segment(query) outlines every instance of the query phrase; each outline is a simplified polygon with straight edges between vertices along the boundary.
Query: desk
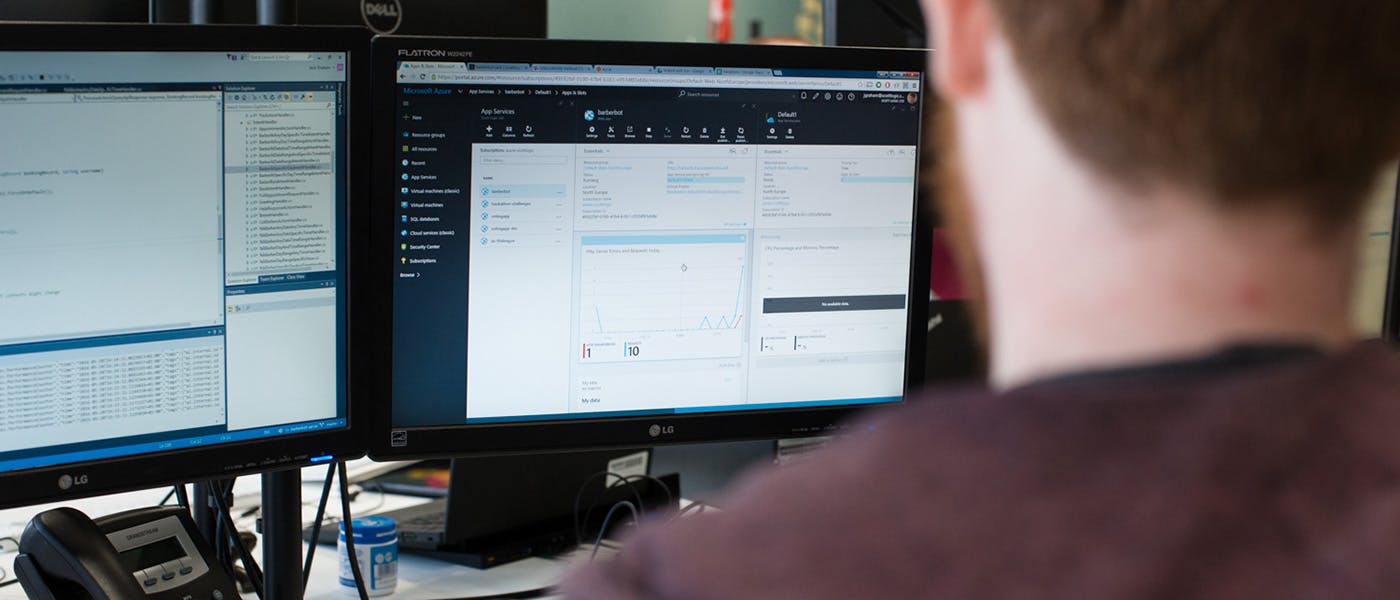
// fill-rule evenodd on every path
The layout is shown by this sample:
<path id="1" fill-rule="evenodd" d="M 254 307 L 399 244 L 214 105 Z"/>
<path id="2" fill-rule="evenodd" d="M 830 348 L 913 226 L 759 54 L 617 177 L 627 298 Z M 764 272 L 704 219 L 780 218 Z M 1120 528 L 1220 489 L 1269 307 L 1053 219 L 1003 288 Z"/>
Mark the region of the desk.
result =
<path id="1" fill-rule="evenodd" d="M 483 570 L 448 563 L 401 552 L 398 582 L 395 593 L 385 598 L 408 600 L 452 598 L 506 594 L 549 586 L 556 582 L 567 568 L 568 561 L 537 558 L 527 559 Z M 323 545 L 317 552 L 310 584 L 305 595 L 306 600 L 345 600 L 354 596 L 341 591 L 338 581 L 338 567 L 334 549 Z M 256 598 L 250 593 L 246 598 Z"/>
<path id="2" fill-rule="evenodd" d="M 398 583 L 395 594 L 386 598 L 409 600 L 448 598 L 512 593 L 549 586 L 557 581 L 567 568 L 567 560 L 531 558 L 481 571 L 401 552 Z M 59 506 L 71 506 L 95 517 L 158 503 L 170 491 L 168 487 L 60 503 L 19 508 L 0 511 L 0 537 L 12 536 L 17 539 L 32 515 Z M 305 595 L 308 600 L 345 600 L 353 596 L 341 591 L 338 580 L 338 560 L 335 547 L 322 545 L 317 548 L 311 576 Z M 352 504 L 351 511 L 358 515 L 425 502 L 425 499 L 381 494 L 367 491 L 361 493 Z M 311 523 L 319 499 L 326 467 L 311 467 L 303 470 L 304 523 Z M 256 505 L 260 478 L 255 475 L 239 478 L 235 491 L 234 512 Z M 0 567 L 6 572 L 3 581 L 14 580 L 12 545 L 7 543 L 0 549 Z M 0 600 L 22 600 L 26 598 L 21 585 L 0 586 Z M 327 515 L 340 515 L 338 491 L 333 491 L 327 507 Z M 255 516 L 237 519 L 240 530 L 252 531 Z M 255 558 L 261 560 L 261 551 L 254 551 Z M 252 593 L 244 598 L 257 598 Z"/>

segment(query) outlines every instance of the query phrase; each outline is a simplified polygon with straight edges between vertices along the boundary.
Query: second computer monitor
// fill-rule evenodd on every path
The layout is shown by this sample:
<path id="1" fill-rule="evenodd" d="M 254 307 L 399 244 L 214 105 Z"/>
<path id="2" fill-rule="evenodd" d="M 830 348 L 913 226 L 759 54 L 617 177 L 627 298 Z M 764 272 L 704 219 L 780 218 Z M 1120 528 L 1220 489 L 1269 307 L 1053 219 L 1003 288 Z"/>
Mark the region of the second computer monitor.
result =
<path id="1" fill-rule="evenodd" d="M 2 25 L 0 31 L 0 324 L 0 507 L 296 466 L 363 453 L 351 430 L 349 223 L 352 198 L 363 198 L 349 151 L 361 71 L 367 36 L 361 31 L 336 29 L 35 25 Z"/>
<path id="2" fill-rule="evenodd" d="M 829 432 L 850 409 L 901 402 L 923 368 L 921 348 L 927 289 L 927 242 L 916 197 L 925 54 L 912 51 L 382 38 L 374 43 L 377 88 L 376 199 L 380 207 L 376 253 L 393 263 L 381 276 L 392 288 L 391 398 L 371 445 L 380 457 L 801 435 Z"/>

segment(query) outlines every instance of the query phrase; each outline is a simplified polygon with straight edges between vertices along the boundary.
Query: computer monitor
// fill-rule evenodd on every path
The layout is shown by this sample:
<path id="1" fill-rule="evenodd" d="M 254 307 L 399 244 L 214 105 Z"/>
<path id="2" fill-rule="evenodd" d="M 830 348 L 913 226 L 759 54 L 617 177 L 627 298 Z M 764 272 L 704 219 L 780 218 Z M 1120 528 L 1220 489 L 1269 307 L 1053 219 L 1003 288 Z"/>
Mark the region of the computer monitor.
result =
<path id="1" fill-rule="evenodd" d="M 1365 337 L 1381 337 L 1385 328 L 1384 319 L 1387 312 L 1387 287 L 1390 278 L 1391 256 L 1397 213 L 1396 176 L 1400 167 L 1393 165 L 1385 170 L 1366 201 L 1361 216 L 1361 225 L 1351 311 L 1352 324 L 1358 335 Z"/>
<path id="2" fill-rule="evenodd" d="M 1376 335 L 1392 341 L 1400 341 L 1400 295 L 1397 291 L 1400 280 L 1396 273 L 1400 268 L 1400 207 L 1400 164 L 1386 171 L 1379 184 L 1362 225 L 1364 239 L 1360 252 L 1360 268 L 1356 287 L 1358 299 L 1353 302 L 1364 306 L 1353 308 L 1353 319 L 1362 335 Z M 1373 316 L 1369 322 L 1365 319 L 1376 312 L 1375 302 L 1380 302 L 1383 315 L 1379 329 L 1371 324 L 1377 322 Z"/>
<path id="3" fill-rule="evenodd" d="M 0 505 L 10 506 L 297 466 L 363 453 L 352 433 L 351 291 L 349 223 L 359 179 L 350 158 L 354 110 L 369 40 L 362 30 L 0 24 L 0 336 Z"/>
<path id="4" fill-rule="evenodd" d="M 369 445 L 372 457 L 386 458 L 802 436 L 834 433 L 855 409 L 901 402 L 922 376 L 928 288 L 928 225 L 916 199 L 925 53 L 895 50 L 379 37 L 373 43 L 375 89 L 374 242 L 380 284 L 391 291 L 391 353 L 378 359 L 391 375 L 389 402 L 378 403 Z"/>

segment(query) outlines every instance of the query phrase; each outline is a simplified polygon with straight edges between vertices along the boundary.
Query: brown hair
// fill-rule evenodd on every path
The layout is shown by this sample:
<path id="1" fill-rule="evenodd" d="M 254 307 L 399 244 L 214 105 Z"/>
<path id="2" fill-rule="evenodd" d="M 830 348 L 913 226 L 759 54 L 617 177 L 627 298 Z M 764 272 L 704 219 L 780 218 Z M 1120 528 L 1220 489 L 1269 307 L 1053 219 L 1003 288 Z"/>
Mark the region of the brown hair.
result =
<path id="1" fill-rule="evenodd" d="M 1213 195 L 1224 209 L 1252 208 L 1280 201 L 1328 223 L 1348 222 L 1359 213 L 1364 194 L 1380 167 L 1400 154 L 1400 0 L 990 0 L 1034 97 L 1063 141 L 1075 152 L 1111 176 L 1129 185 L 1165 181 L 1193 187 Z"/>

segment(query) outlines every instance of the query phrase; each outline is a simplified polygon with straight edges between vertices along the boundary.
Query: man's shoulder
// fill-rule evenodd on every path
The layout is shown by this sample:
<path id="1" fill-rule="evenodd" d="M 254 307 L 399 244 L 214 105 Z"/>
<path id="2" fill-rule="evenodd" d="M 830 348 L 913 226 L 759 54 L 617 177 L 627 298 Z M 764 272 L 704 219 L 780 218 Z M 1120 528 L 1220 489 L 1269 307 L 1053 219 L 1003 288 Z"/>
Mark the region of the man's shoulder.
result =
<path id="1" fill-rule="evenodd" d="M 1023 440 L 1071 438 L 1073 445 L 1128 442 L 1112 435 L 1115 430 L 1189 429 L 1203 427 L 1244 425 L 1243 414 L 1269 419 L 1267 415 L 1279 413 L 1328 414 L 1329 425 L 1353 420 L 1364 426 L 1373 416 L 1399 416 L 1400 352 L 1378 340 L 1358 343 L 1340 351 L 1236 367 L 1194 363 L 1182 368 L 1111 371 L 1046 380 L 999 393 L 977 388 L 925 390 L 900 409 L 880 416 L 870 426 L 883 431 L 896 452 L 911 440 L 937 447 L 950 444 L 966 447 L 990 446 L 1018 453 L 1026 448 L 1005 444 L 1004 437 Z"/>
<path id="2" fill-rule="evenodd" d="M 723 513 L 652 529 L 634 539 L 617 564 L 585 574 L 595 584 L 633 581 L 645 596 L 666 597 L 683 588 L 697 597 L 864 597 L 936 592 L 955 597 L 1031 594 L 1048 589 L 1074 590 L 1077 597 L 1144 595 L 1169 584 L 1163 564 L 1190 569 L 1195 560 L 1258 561 L 1258 569 L 1304 569 L 1314 550 L 1300 530 L 1330 537 L 1331 551 L 1356 552 L 1348 559 L 1361 566 L 1371 552 L 1400 556 L 1400 542 L 1375 548 L 1362 533 L 1338 528 L 1337 514 L 1365 510 L 1365 498 L 1400 493 L 1400 419 L 1400 358 L 1374 343 L 1327 356 L 1242 371 L 1050 382 L 999 394 L 976 388 L 929 390 L 905 406 L 879 412 L 805 463 L 750 475 L 725 500 Z M 1400 530 L 1400 513 L 1351 515 L 1389 531 Z M 1260 592 L 1222 573 L 1214 591 Z"/>

